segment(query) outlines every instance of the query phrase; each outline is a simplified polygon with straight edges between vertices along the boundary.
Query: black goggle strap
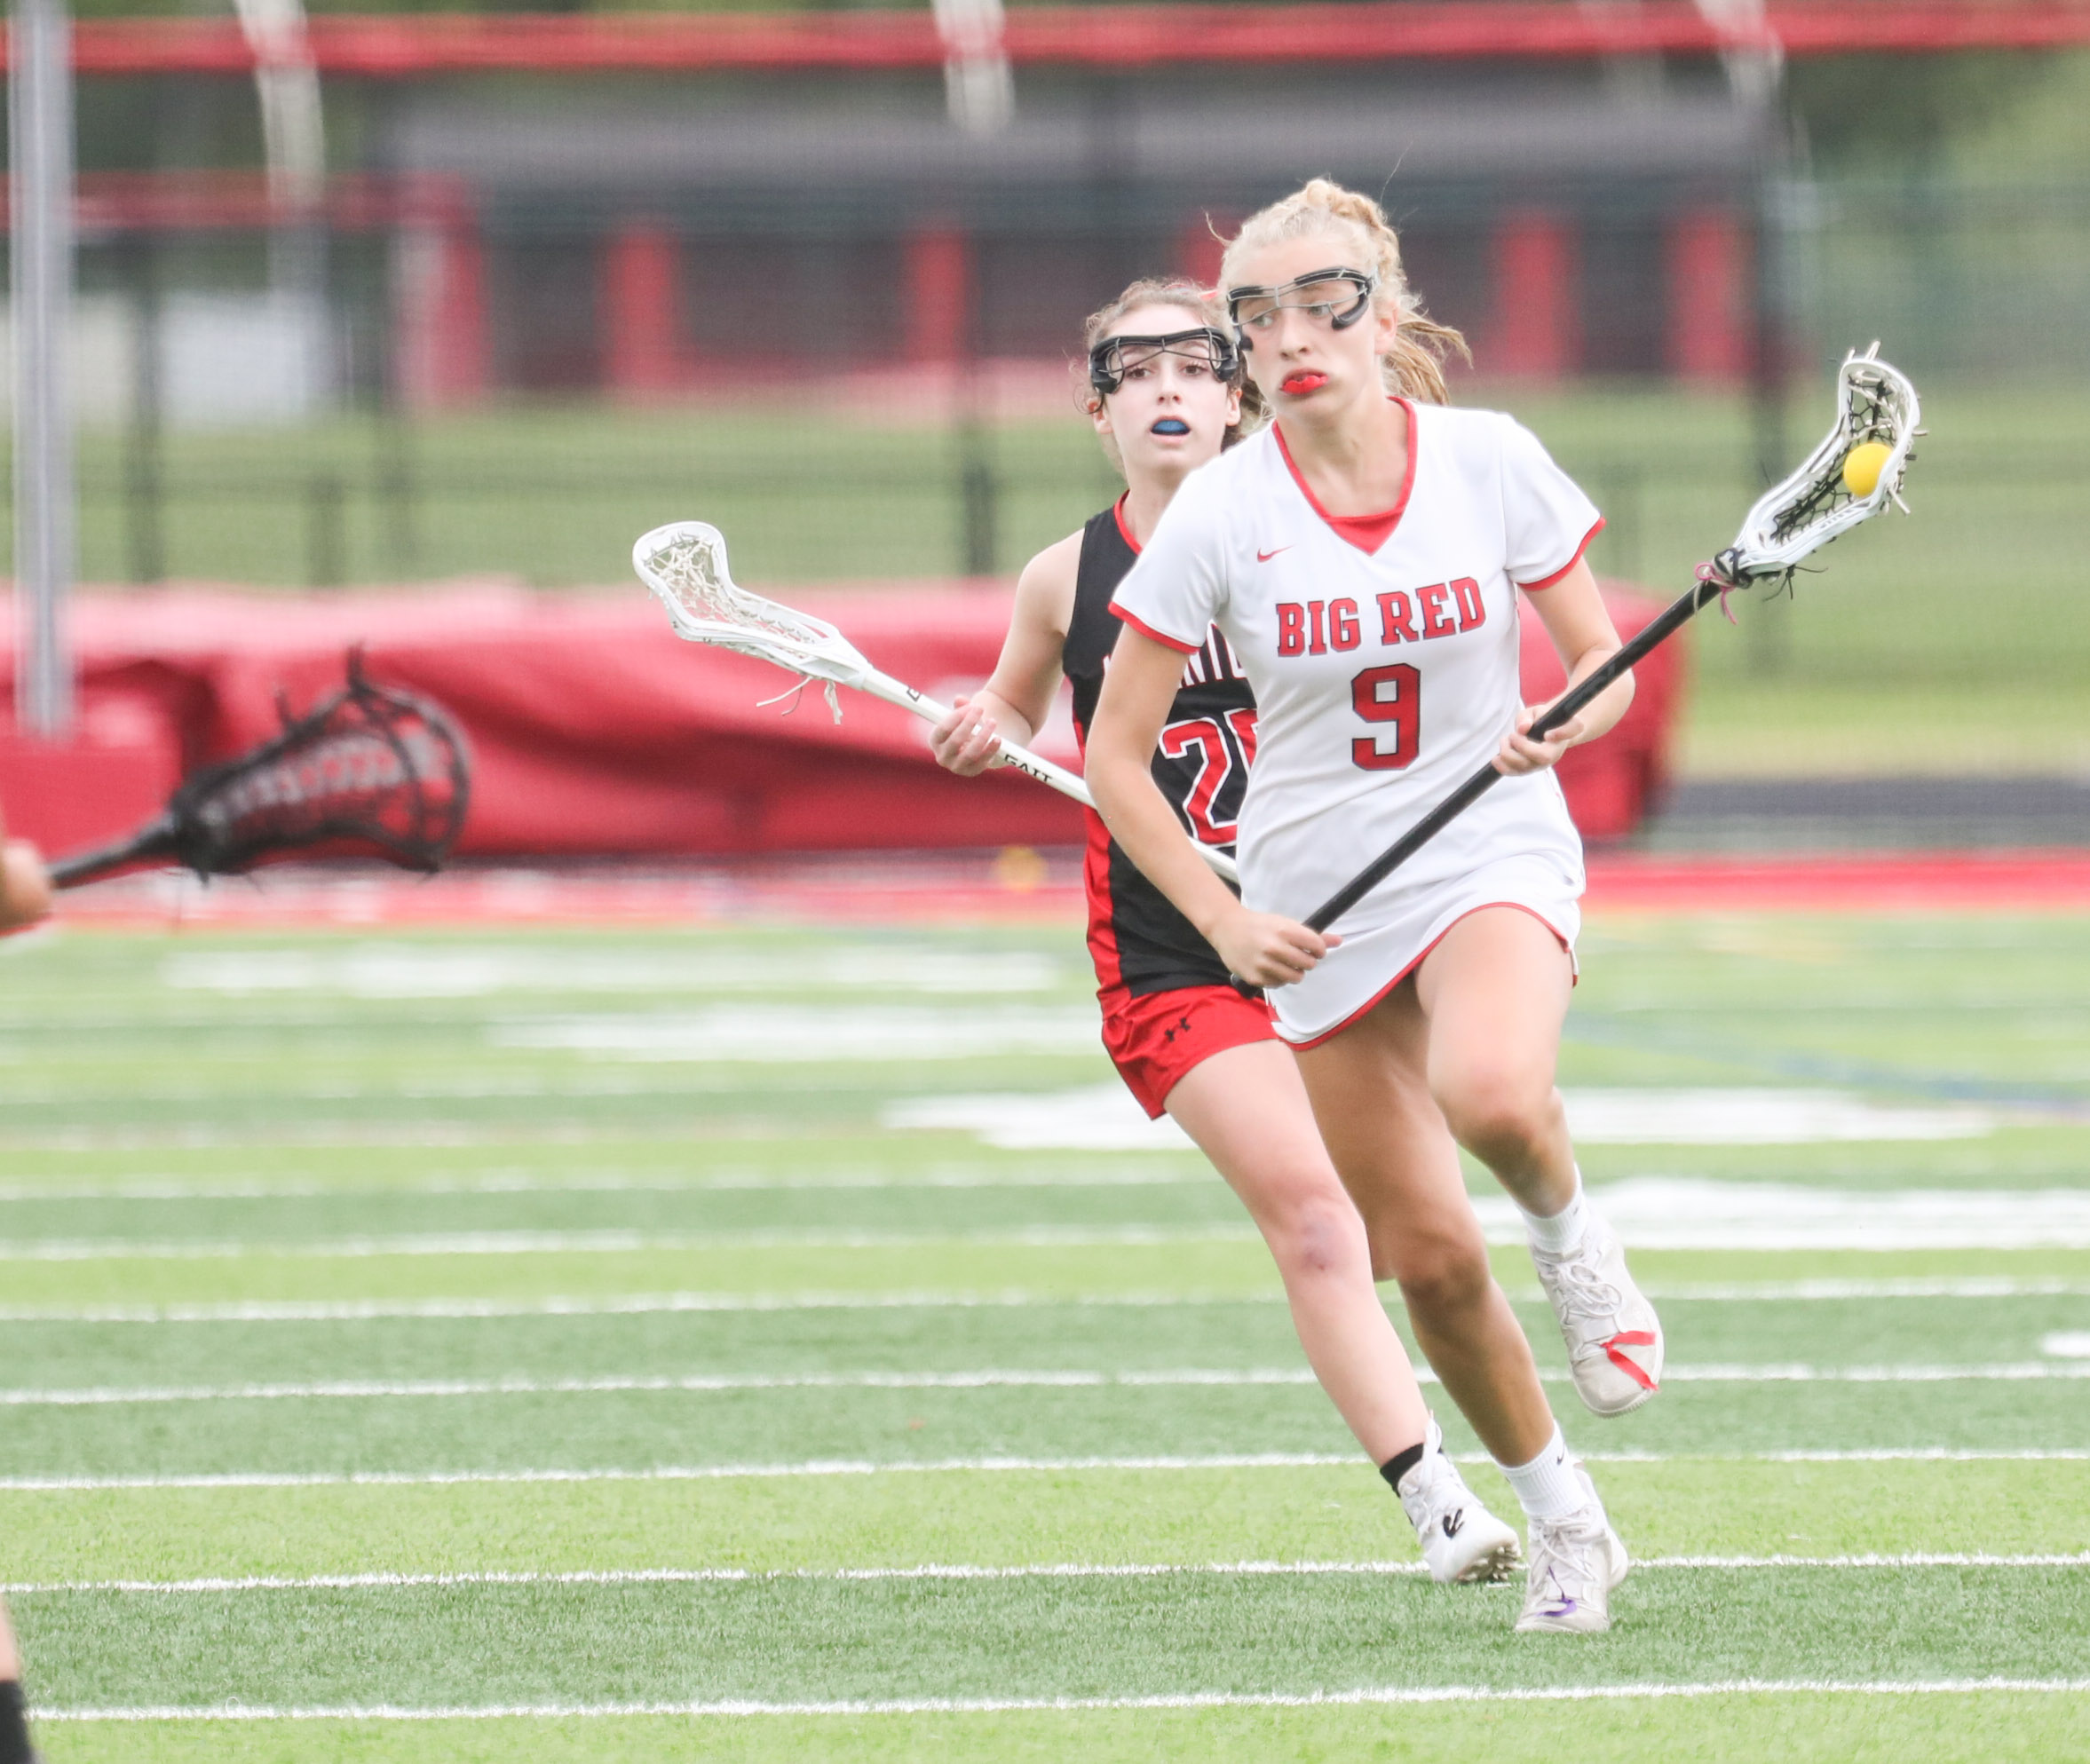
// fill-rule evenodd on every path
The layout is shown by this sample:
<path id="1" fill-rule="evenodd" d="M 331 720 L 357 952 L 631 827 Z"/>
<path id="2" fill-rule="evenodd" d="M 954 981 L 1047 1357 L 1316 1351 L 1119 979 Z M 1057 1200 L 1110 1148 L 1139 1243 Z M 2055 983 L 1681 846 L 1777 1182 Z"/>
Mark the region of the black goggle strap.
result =
<path id="1" fill-rule="evenodd" d="M 1100 395 L 1108 396 L 1120 389 L 1126 369 L 1126 351 L 1146 352 L 1137 358 L 1143 361 L 1156 354 L 1169 353 L 1207 364 L 1221 381 L 1231 383 L 1239 373 L 1239 362 L 1235 343 L 1215 327 L 1200 327 L 1167 335 L 1120 336 L 1104 338 L 1094 346 L 1089 354 L 1089 382 Z M 1195 344 L 1205 344 L 1203 351 L 1184 346 Z"/>
<path id="2" fill-rule="evenodd" d="M 1227 289 L 1228 312 L 1236 328 L 1242 350 L 1252 348 L 1240 320 L 1241 306 L 1251 301 L 1268 301 L 1281 308 L 1287 304 L 1284 297 L 1331 283 L 1342 283 L 1357 290 L 1354 301 L 1329 317 L 1332 329 L 1348 329 L 1366 316 L 1377 285 L 1377 276 L 1346 267 L 1333 267 L 1307 273 L 1280 286 L 1239 286 Z M 1318 301 L 1291 305 L 1320 305 Z"/>

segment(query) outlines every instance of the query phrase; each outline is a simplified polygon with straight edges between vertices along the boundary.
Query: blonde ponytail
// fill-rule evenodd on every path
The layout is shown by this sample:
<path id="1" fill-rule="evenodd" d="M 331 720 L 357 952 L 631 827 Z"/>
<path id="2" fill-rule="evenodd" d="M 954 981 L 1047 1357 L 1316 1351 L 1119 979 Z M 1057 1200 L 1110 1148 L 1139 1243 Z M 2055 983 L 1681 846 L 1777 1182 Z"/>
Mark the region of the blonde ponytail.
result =
<path id="1" fill-rule="evenodd" d="M 1344 241 L 1351 266 L 1369 270 L 1378 277 L 1375 302 L 1381 311 L 1392 311 L 1399 321 L 1393 343 L 1381 360 L 1388 391 L 1437 405 L 1449 402 L 1443 362 L 1453 354 L 1470 362 L 1470 352 L 1461 332 L 1430 320 L 1405 278 L 1397 235 L 1377 201 L 1324 178 L 1314 178 L 1297 192 L 1252 216 L 1226 247 L 1222 264 L 1221 289 L 1241 281 L 1240 265 L 1253 254 L 1279 242 L 1327 233 Z"/>

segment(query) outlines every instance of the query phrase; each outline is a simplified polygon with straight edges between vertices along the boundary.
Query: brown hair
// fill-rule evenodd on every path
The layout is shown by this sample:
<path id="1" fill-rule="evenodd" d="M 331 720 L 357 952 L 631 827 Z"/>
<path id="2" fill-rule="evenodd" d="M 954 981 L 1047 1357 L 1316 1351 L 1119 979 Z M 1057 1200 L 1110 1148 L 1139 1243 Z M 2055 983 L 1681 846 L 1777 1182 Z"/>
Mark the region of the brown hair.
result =
<path id="1" fill-rule="evenodd" d="M 1112 334 L 1128 313 L 1149 305 L 1175 305 L 1197 313 L 1201 321 L 1227 335 L 1232 328 L 1223 300 L 1215 290 L 1202 288 L 1184 277 L 1146 277 L 1130 283 L 1118 296 L 1086 318 L 1083 329 L 1084 359 L 1073 365 L 1078 376 L 1077 397 L 1083 413 L 1092 416 L 1101 407 L 1101 398 L 1089 384 L 1087 352 Z M 1241 415 L 1223 438 L 1223 450 L 1232 446 L 1260 425 L 1265 413 L 1260 393 L 1245 375 L 1237 374 L 1235 384 L 1241 396 Z M 1122 461 L 1112 437 L 1103 437 L 1104 447 L 1113 466 L 1122 472 Z"/>
<path id="2" fill-rule="evenodd" d="M 1397 236 L 1378 202 L 1324 178 L 1315 178 L 1295 193 L 1253 215 L 1224 249 L 1221 279 L 1223 287 L 1237 281 L 1240 265 L 1249 255 L 1278 242 L 1328 233 L 1342 240 L 1350 249 L 1351 266 L 1370 271 L 1378 277 L 1375 302 L 1381 311 L 1392 310 L 1399 322 L 1394 341 L 1382 358 L 1382 373 L 1388 391 L 1431 403 L 1448 403 L 1443 363 L 1448 354 L 1471 361 L 1470 352 L 1461 332 L 1430 320 L 1405 280 Z"/>

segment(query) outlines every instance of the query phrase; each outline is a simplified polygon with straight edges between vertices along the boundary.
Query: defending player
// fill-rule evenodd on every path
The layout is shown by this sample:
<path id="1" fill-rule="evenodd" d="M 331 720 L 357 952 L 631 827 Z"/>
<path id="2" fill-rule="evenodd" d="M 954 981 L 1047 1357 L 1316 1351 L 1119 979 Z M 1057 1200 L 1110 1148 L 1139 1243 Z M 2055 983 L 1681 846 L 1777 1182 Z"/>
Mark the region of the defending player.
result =
<path id="1" fill-rule="evenodd" d="M 1120 642 L 1087 747 L 1089 784 L 1117 840 L 1242 977 L 1270 987 L 1280 1033 L 1294 1048 L 1326 1143 L 1366 1221 L 1375 1270 L 1399 1280 L 1421 1344 L 1516 1490 L 1530 1520 L 1530 1581 L 1520 1629 L 1602 1630 L 1627 1558 L 1588 1476 L 1568 1453 L 1465 1192 L 1454 1140 L 1491 1167 L 1525 1214 L 1534 1261 L 1566 1337 L 1577 1389 L 1598 1413 L 1623 1413 L 1655 1393 L 1663 1356 L 1658 1319 L 1630 1279 L 1618 1240 L 1586 1204 L 1554 1078 L 1583 882 L 1579 842 L 1550 769 L 1567 748 L 1608 731 L 1631 699 L 1627 677 L 1545 743 L 1530 741 L 1518 692 L 1518 589 L 1529 594 L 1572 676 L 1579 679 L 1619 647 L 1584 553 L 1602 520 L 1532 435 L 1502 415 L 1446 408 L 1439 355 L 1462 340 L 1425 319 L 1403 279 L 1397 239 L 1376 202 L 1319 180 L 1248 220 L 1223 258 L 1229 310 L 1276 424 L 1186 479 L 1113 603 L 1133 631 Z M 1215 623 L 1244 664 L 1262 711 L 1259 750 L 1240 819 L 1241 901 L 1185 851 L 1146 761 L 1172 710 L 1183 655 L 1204 653 Z M 1492 754 L 1506 780 L 1323 937 L 1298 922 Z"/>
<path id="2" fill-rule="evenodd" d="M 1293 1058 L 1274 1037 L 1267 1006 L 1233 988 L 1224 962 L 1090 816 L 1086 882 L 1105 1045 L 1126 1083 L 1151 1116 L 1168 1111 L 1199 1146 L 1247 1205 L 1279 1267 L 1300 1340 L 1322 1385 L 1400 1499 L 1438 1581 L 1506 1578 L 1518 1559 L 1516 1534 L 1474 1498 L 1447 1456 L 1375 1290 L 1365 1228 L 1326 1156 Z M 1139 281 L 1089 320 L 1092 421 L 1128 487 L 1118 502 L 1032 560 L 1021 575 L 1011 628 L 993 679 L 931 732 L 937 758 L 961 774 L 985 769 L 1002 733 L 1025 745 L 1045 720 L 1063 670 L 1073 683 L 1077 728 L 1086 732 L 1120 627 L 1109 614 L 1112 596 L 1183 479 L 1238 435 L 1243 411 L 1238 359 L 1210 297 L 1184 282 Z M 1183 835 L 1229 848 L 1255 739 L 1255 704 L 1225 638 L 1207 629 L 1185 664 L 1172 653 L 1166 704 L 1144 751 L 1173 843 L 1185 861 L 1203 867 Z"/>
<path id="3" fill-rule="evenodd" d="M 51 898 L 49 881 L 36 847 L 24 841 L 6 839 L 4 819 L 0 819 L 0 933 L 14 930 L 38 921 L 49 912 Z M 20 1657 L 4 1603 L 0 1603 L 0 1764 L 35 1764 L 25 1718 Z"/>

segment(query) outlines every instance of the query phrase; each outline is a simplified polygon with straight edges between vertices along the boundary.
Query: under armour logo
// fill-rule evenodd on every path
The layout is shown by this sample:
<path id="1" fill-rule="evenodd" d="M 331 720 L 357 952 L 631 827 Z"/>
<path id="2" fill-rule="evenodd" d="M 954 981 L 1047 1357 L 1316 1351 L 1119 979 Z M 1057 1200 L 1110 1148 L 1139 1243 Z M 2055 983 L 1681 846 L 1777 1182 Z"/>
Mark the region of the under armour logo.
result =
<path id="1" fill-rule="evenodd" d="M 1443 1534 L 1446 1539 L 1454 1539 L 1464 1526 L 1465 1515 L 1463 1509 L 1456 1509 L 1444 1516 L 1440 1523 Z"/>
<path id="2" fill-rule="evenodd" d="M 1192 1028 L 1187 1015 L 1180 1017 L 1176 1025 L 1164 1031 L 1164 1044 L 1172 1044 L 1176 1036 L 1179 1032 L 1187 1036 Z"/>

